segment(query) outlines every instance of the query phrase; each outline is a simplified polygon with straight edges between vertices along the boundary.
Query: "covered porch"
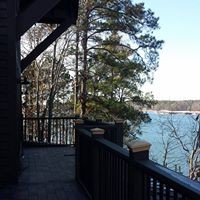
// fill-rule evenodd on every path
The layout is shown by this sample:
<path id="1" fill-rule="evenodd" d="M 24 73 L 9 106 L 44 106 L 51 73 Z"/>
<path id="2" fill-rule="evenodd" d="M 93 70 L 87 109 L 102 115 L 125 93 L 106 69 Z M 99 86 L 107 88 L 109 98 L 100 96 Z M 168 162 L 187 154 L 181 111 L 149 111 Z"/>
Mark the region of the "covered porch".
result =
<path id="1" fill-rule="evenodd" d="M 178 173 L 164 167 L 154 162 L 149 159 L 149 143 L 142 142 L 137 140 L 127 144 L 129 151 L 125 148 L 122 148 L 123 128 L 122 122 L 109 123 L 105 123 L 98 120 L 96 121 L 77 119 L 73 119 L 73 128 L 69 122 L 66 127 L 63 127 L 63 123 L 59 123 L 56 117 L 56 123 L 52 123 L 52 130 L 57 130 L 57 134 L 54 138 L 55 131 L 46 132 L 48 138 L 52 138 L 47 143 L 45 137 L 41 140 L 37 140 L 41 132 L 37 130 L 37 123 L 33 119 L 28 123 L 24 123 L 24 143 L 21 166 L 18 183 L 8 184 L 0 186 L 0 199 L 17 200 L 29 200 L 33 199 L 37 200 L 41 199 L 50 200 L 74 199 L 115 200 L 194 200 L 199 200 L 200 194 L 200 184 Z M 74 143 L 68 143 L 68 138 L 74 138 Z M 59 140 L 59 138 L 66 138 L 66 140 Z M 31 127 L 36 127 L 29 129 L 27 124 Z M 55 119 L 48 119 L 49 122 Z M 25 137 L 31 135 L 33 137 Z"/>
<path id="2" fill-rule="evenodd" d="M 24 147 L 24 155 L 22 159 L 21 174 L 20 172 L 18 183 L 16 184 L 5 185 L 0 186 L 0 199 L 11 200 L 37 200 L 41 199 L 46 200 L 64 200 L 68 199 L 73 200 L 78 200 L 76 199 L 84 200 L 88 199 L 87 197 L 75 180 L 75 152 L 73 147 Z"/>

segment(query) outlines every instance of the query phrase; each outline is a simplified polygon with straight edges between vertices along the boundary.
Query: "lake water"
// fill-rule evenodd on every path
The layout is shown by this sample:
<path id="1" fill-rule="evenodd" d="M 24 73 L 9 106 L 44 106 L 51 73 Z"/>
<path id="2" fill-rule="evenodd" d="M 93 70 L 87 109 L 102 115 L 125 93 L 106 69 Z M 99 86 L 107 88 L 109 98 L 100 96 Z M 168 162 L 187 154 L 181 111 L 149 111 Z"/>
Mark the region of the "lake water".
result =
<path id="1" fill-rule="evenodd" d="M 180 141 L 176 138 L 180 138 L 184 147 L 191 151 L 192 147 L 192 143 L 194 139 L 196 131 L 198 128 L 198 124 L 196 120 L 197 115 L 179 114 L 164 114 L 153 112 L 148 112 L 152 120 L 151 123 L 143 124 L 141 129 L 143 134 L 138 138 L 148 141 L 152 144 L 150 151 L 150 158 L 159 163 L 163 165 L 164 155 L 166 151 L 166 163 L 169 168 L 177 171 L 181 171 L 184 175 L 188 176 L 188 169 L 187 158 L 188 154 L 181 146 Z"/>

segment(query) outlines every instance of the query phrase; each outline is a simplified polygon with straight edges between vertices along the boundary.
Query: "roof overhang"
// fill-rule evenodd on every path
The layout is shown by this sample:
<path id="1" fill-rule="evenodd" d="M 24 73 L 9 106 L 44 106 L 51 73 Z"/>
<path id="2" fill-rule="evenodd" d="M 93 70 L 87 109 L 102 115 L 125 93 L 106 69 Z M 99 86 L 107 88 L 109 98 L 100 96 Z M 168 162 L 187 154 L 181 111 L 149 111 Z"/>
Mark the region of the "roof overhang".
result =
<path id="1" fill-rule="evenodd" d="M 78 4 L 79 0 L 61 0 L 58 4 L 43 17 L 37 22 L 41 23 L 56 24 L 61 24 L 66 18 L 70 19 L 72 25 L 76 23 L 76 21 L 78 13 Z M 20 0 L 20 12 L 22 12 L 31 5 L 34 1 L 35 0 Z"/>

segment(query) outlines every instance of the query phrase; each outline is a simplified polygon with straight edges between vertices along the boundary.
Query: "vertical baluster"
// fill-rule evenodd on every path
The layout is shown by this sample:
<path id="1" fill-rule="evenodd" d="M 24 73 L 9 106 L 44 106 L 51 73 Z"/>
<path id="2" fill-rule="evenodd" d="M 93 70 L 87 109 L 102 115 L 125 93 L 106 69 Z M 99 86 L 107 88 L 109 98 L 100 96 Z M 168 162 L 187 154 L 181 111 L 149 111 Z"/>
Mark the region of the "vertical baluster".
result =
<path id="1" fill-rule="evenodd" d="M 71 125 L 71 129 L 72 139 L 73 137 L 72 141 L 72 145 L 76 144 L 75 143 L 75 135 L 73 123 L 73 119 L 70 120 Z"/>
<path id="2" fill-rule="evenodd" d="M 67 126 L 66 122 L 67 124 L 67 119 L 64 119 L 63 122 L 63 143 L 66 144 L 67 144 L 66 135 L 66 124 Z"/>
<path id="3" fill-rule="evenodd" d="M 118 163 L 119 169 L 118 173 L 119 179 L 119 195 L 118 193 L 119 197 L 118 199 L 121 200 L 123 187 L 122 183 L 123 181 L 122 174 L 123 176 L 122 172 L 122 168 L 121 157 L 118 156 Z"/>
<path id="4" fill-rule="evenodd" d="M 59 142 L 59 144 L 61 144 L 62 136 L 62 121 L 60 117 L 58 121 L 59 123 L 58 130 L 60 135 Z"/>
<path id="5" fill-rule="evenodd" d="M 60 135 L 59 140 L 59 144 L 61 144 L 62 133 L 62 129 L 61 126 L 62 128 L 62 123 L 61 118 L 58 119 L 59 127 L 58 125 L 59 137 Z"/>
<path id="6" fill-rule="evenodd" d="M 145 172 L 143 175 L 143 183 L 144 185 L 143 190 L 144 196 L 144 200 L 146 200 L 148 196 L 149 186 L 149 178 L 147 174 Z"/>
<path id="7" fill-rule="evenodd" d="M 55 124 L 54 126 L 55 122 L 55 120 L 53 119 L 51 119 L 51 131 L 52 143 L 55 144 L 56 142 L 55 128 Z"/>
<path id="8" fill-rule="evenodd" d="M 106 184 L 103 183 L 106 183 L 106 153 L 104 149 L 103 151 L 103 182 L 102 182 L 104 186 L 103 189 L 103 194 L 104 192 L 103 199 L 106 199 Z"/>
<path id="9" fill-rule="evenodd" d="M 64 144 L 66 143 L 64 143 L 64 139 L 65 127 L 65 118 L 62 118 L 62 139 L 61 143 Z"/>
<path id="10" fill-rule="evenodd" d="M 105 172 L 106 176 L 105 177 L 105 187 L 106 185 L 105 190 L 105 196 L 106 194 L 105 199 L 106 200 L 108 199 L 108 171 L 107 167 L 108 161 L 108 153 L 106 149 L 105 151 L 105 167 L 106 165 Z"/>
<path id="11" fill-rule="evenodd" d="M 103 184 L 104 186 L 103 181 L 103 152 L 101 147 L 100 149 L 100 156 L 99 157 L 100 161 L 99 159 L 100 169 L 99 167 L 100 171 L 99 176 L 100 176 L 99 189 L 99 199 L 103 199 Z"/>
<path id="12" fill-rule="evenodd" d="M 163 183 L 160 182 L 159 187 L 159 200 L 163 200 L 164 199 L 163 196 L 164 196 L 163 191 L 163 187 L 164 187 Z"/>
<path id="13" fill-rule="evenodd" d="M 53 144 L 55 140 L 54 131 L 53 127 L 54 129 L 54 123 L 53 125 L 54 121 L 55 120 L 48 118 L 48 128 L 49 126 L 51 130 L 48 130 L 48 137 L 50 138 L 50 142 L 49 140 L 50 144 Z"/>
<path id="14" fill-rule="evenodd" d="M 72 143 L 72 139 L 71 126 L 71 122 L 72 121 L 68 120 L 68 133 L 69 141 L 69 145 L 73 144 Z"/>
<path id="15" fill-rule="evenodd" d="M 41 142 L 44 143 L 43 131 L 42 133 L 43 129 L 42 131 L 42 119 L 40 117 L 38 121 L 39 124 L 38 125 L 39 133 L 41 138 Z"/>
<path id="16" fill-rule="evenodd" d="M 122 159 L 120 157 L 120 172 L 121 180 L 120 184 L 121 192 L 120 199 L 123 200 L 124 198 L 124 185 L 125 187 L 124 178 L 124 164 L 123 166 L 124 163 Z"/>
<path id="17" fill-rule="evenodd" d="M 147 176 L 147 189 L 146 194 L 147 198 L 145 199 L 151 199 L 152 195 L 151 197 L 151 178 L 148 174 Z"/>
<path id="18" fill-rule="evenodd" d="M 112 179 L 113 183 L 113 199 L 116 199 L 117 197 L 116 189 L 117 187 L 117 183 L 116 179 L 117 175 L 116 166 L 116 156 L 117 155 L 113 154 L 112 163 L 113 161 L 113 175 Z"/>
<path id="19" fill-rule="evenodd" d="M 129 178 L 128 174 L 129 176 L 128 171 L 128 162 L 126 162 L 125 165 L 125 181 L 126 185 L 125 190 L 125 199 L 127 200 L 128 198 L 128 186 Z"/>
<path id="20" fill-rule="evenodd" d="M 51 144 L 53 140 L 52 133 L 53 129 L 52 131 L 52 120 L 49 119 L 51 118 L 47 118 L 47 141 Z M 51 130 L 51 132 L 49 132 L 49 131 L 49 126 Z M 51 128 L 50 126 L 51 124 Z"/>
<path id="21" fill-rule="evenodd" d="M 116 195 L 115 199 L 120 199 L 120 191 L 118 190 L 121 190 L 120 185 L 121 187 L 120 180 L 120 165 L 119 164 L 120 160 L 117 154 L 115 156 L 115 164 L 116 162 L 115 167 L 116 169 L 115 174 L 116 178 L 115 179 L 116 184 L 115 187 L 115 191 Z"/>
<path id="22" fill-rule="evenodd" d="M 116 176 L 114 168 L 115 168 L 114 161 L 115 154 L 113 153 L 112 152 L 111 159 L 111 170 L 112 174 L 111 178 L 112 190 L 112 199 L 116 199 L 115 192 L 115 176 Z"/>
<path id="23" fill-rule="evenodd" d="M 105 185 L 104 183 L 105 186 L 104 190 L 105 194 L 104 193 L 105 197 L 105 200 L 107 199 L 107 162 L 106 164 L 107 160 L 107 153 L 105 149 L 104 152 L 104 172 L 105 176 L 104 174 L 104 179 L 105 183 L 104 181 Z"/>
<path id="24" fill-rule="evenodd" d="M 49 119 L 49 121 L 51 126 L 50 130 L 51 128 L 50 132 L 50 136 L 51 140 L 50 139 L 51 142 L 49 143 L 55 144 L 56 140 L 56 137 L 54 127 L 55 120 L 53 118 Z"/>
<path id="25" fill-rule="evenodd" d="M 52 126 L 52 121 L 50 120 L 50 118 L 45 119 L 47 120 L 47 134 L 46 135 L 47 135 L 47 140 L 51 144 L 52 141 L 52 136 L 50 135 L 51 133 L 49 132 L 49 126 L 51 130 L 53 129 L 50 127 L 50 124 Z M 52 131 L 51 132 L 52 132 Z"/>
<path id="26" fill-rule="evenodd" d="M 32 131 L 31 132 L 31 138 L 30 139 L 32 143 L 34 131 L 34 120 L 31 120 Z M 30 136 L 30 133 L 29 134 Z"/>
<path id="27" fill-rule="evenodd" d="M 174 200 L 178 200 L 178 193 L 175 189 L 173 193 L 173 198 Z"/>
<path id="28" fill-rule="evenodd" d="M 170 189 L 168 185 L 166 185 L 166 190 L 165 188 L 166 192 L 166 200 L 170 200 Z"/>
<path id="29" fill-rule="evenodd" d="M 66 144 L 69 144 L 69 120 L 67 120 L 66 123 Z"/>
<path id="30" fill-rule="evenodd" d="M 35 122 L 34 126 L 35 125 L 34 127 L 36 135 L 35 133 L 35 141 L 37 137 L 37 142 L 39 142 L 39 138 L 38 127 L 38 119 L 36 119 Z"/>
<path id="31" fill-rule="evenodd" d="M 119 181 L 120 183 L 119 174 L 119 170 L 120 172 L 119 167 L 119 158 L 120 157 L 116 156 L 116 192 L 117 198 L 115 199 L 119 199 L 119 194 L 120 186 Z"/>
<path id="32" fill-rule="evenodd" d="M 47 143 L 48 141 L 48 119 L 45 118 L 44 121 L 44 133 L 46 140 Z"/>
<path id="33" fill-rule="evenodd" d="M 108 199 L 112 200 L 110 199 L 112 199 L 111 196 L 112 191 L 111 178 L 112 175 L 110 174 L 112 173 L 111 170 L 110 165 L 111 167 L 111 161 L 110 163 L 111 156 L 111 152 L 108 151 L 107 154 L 108 155 L 107 158 L 107 166 L 108 170 L 107 168 L 108 172 Z"/>
<path id="34" fill-rule="evenodd" d="M 27 118 L 24 118 L 23 123 L 23 129 L 24 141 L 28 140 L 27 139 Z"/>
<path id="35" fill-rule="evenodd" d="M 70 145 L 74 144 L 73 143 L 73 138 L 72 125 L 73 125 L 71 120 L 68 120 L 69 124 L 69 129 L 70 141 Z"/>
<path id="36" fill-rule="evenodd" d="M 125 169 L 125 162 L 122 158 L 121 160 L 121 187 L 122 189 L 121 194 L 121 198 L 122 200 L 126 199 L 125 196 L 125 190 L 127 186 L 126 184 L 125 177 L 126 176 Z"/>
<path id="37" fill-rule="evenodd" d="M 152 183 L 153 181 L 153 199 L 156 199 L 157 193 L 157 181 L 154 177 Z"/>
<path id="38" fill-rule="evenodd" d="M 39 118 L 38 118 L 34 121 L 36 122 L 35 125 L 35 130 L 37 134 L 37 138 L 39 143 L 41 142 L 41 138 L 39 126 Z"/>
<path id="39" fill-rule="evenodd" d="M 58 132 L 57 128 L 58 124 L 57 123 L 57 119 L 55 119 L 54 121 L 55 125 L 54 123 L 54 130 L 55 128 L 54 134 L 56 134 L 56 144 L 58 144 L 58 138 L 59 140 L 58 136 Z"/>
<path id="40" fill-rule="evenodd" d="M 56 131 L 56 119 L 54 119 L 53 122 L 53 131 L 54 129 L 53 133 L 56 137 L 56 141 L 55 144 L 58 144 L 58 135 Z"/>
<path id="41" fill-rule="evenodd" d="M 64 136 L 63 140 L 66 145 L 67 143 L 67 120 L 68 122 L 67 118 L 65 121 L 64 119 Z"/>
<path id="42" fill-rule="evenodd" d="M 184 195 L 183 194 L 181 200 L 190 200 Z"/>

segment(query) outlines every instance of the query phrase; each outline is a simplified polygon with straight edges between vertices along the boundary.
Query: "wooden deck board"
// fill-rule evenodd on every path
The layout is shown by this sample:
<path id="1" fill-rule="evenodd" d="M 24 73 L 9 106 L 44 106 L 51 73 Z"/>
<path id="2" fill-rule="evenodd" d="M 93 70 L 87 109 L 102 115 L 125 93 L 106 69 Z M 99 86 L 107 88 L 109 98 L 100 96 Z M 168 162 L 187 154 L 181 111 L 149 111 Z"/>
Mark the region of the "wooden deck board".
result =
<path id="1" fill-rule="evenodd" d="M 83 191 L 80 187 L 75 180 L 75 162 L 74 149 L 70 147 L 41 147 L 37 148 L 28 148 L 24 149 L 24 157 L 22 165 L 22 172 L 19 178 L 19 182 L 15 185 L 8 185 L 0 188 L 0 199 L 7 200 L 65 200 L 84 200 L 88 199 L 85 195 Z"/>

